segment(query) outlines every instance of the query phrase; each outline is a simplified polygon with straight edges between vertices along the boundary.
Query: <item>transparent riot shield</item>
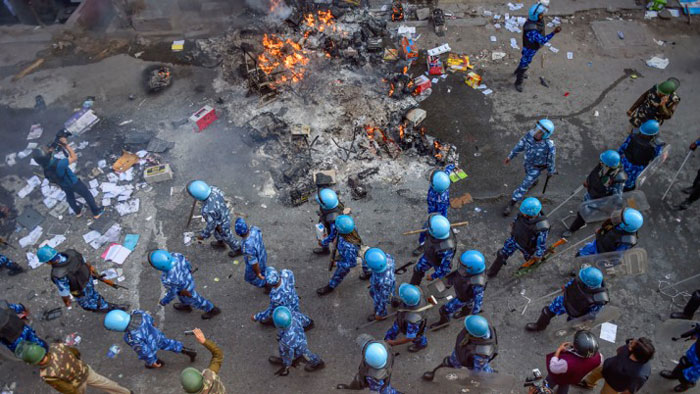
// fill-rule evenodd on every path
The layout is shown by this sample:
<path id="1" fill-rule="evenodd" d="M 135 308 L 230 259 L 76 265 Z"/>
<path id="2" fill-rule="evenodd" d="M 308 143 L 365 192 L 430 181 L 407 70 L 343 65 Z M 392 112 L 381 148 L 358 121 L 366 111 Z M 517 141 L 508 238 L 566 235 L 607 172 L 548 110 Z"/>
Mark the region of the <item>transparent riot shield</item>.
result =
<path id="1" fill-rule="evenodd" d="M 514 376 L 499 372 L 495 373 L 474 372 L 464 368 L 459 369 L 445 368 L 441 368 L 436 373 L 434 383 L 436 383 L 436 390 L 430 390 L 434 392 L 457 392 L 456 388 L 462 388 L 460 392 L 489 393 L 502 393 L 519 392 L 511 390 L 518 390 L 522 388 L 522 382 L 518 381 Z"/>
<path id="2" fill-rule="evenodd" d="M 634 276 L 646 273 L 648 266 L 648 256 L 646 250 L 642 248 L 635 247 L 624 251 L 617 251 L 577 257 L 574 261 L 576 271 L 587 266 L 592 266 L 598 268 L 604 273 L 605 277 L 612 276 Z"/>
<path id="3" fill-rule="evenodd" d="M 626 207 L 633 208 L 639 211 L 647 211 L 650 207 L 645 195 L 641 190 L 634 190 L 620 195 L 614 195 L 592 200 L 582 202 L 579 207 L 579 213 L 586 223 L 601 221 L 608 219 L 613 213 Z"/>
<path id="4" fill-rule="evenodd" d="M 666 144 L 663 148 L 661 154 L 654 158 L 645 168 L 639 175 L 636 180 L 635 186 L 638 188 L 642 186 L 648 178 L 658 171 L 661 166 L 667 159 L 669 155 L 671 144 Z"/>
<path id="5" fill-rule="evenodd" d="M 548 331 L 549 337 L 557 344 L 567 341 L 571 341 L 573 336 L 577 330 L 587 330 L 591 331 L 603 323 L 616 319 L 621 315 L 621 310 L 614 306 L 608 304 L 596 315 L 594 319 L 588 319 L 585 317 L 574 318 L 568 322 L 564 316 L 555 317 Z"/>

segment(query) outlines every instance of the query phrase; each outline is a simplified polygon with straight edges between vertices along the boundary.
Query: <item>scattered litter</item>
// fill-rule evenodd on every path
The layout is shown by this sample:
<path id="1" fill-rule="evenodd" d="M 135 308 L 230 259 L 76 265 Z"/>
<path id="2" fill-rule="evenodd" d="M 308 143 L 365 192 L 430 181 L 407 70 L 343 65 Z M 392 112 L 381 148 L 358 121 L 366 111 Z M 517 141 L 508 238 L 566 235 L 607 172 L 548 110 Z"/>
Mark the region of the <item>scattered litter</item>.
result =
<path id="1" fill-rule="evenodd" d="M 652 19 L 658 17 L 658 12 L 656 11 L 647 10 L 645 13 L 644 18 L 645 19 L 647 20 Z"/>
<path id="2" fill-rule="evenodd" d="M 482 212 L 482 209 L 478 207 L 476 207 L 475 206 L 474 211 L 478 213 Z"/>
<path id="3" fill-rule="evenodd" d="M 664 45 L 665 41 L 661 40 L 656 40 L 654 37 L 653 40 L 657 45 L 662 46 Z"/>
<path id="4" fill-rule="evenodd" d="M 488 10 L 484 10 L 483 13 L 484 16 L 491 16 L 493 15 L 492 11 Z"/>
<path id="5" fill-rule="evenodd" d="M 234 265 L 238 265 L 239 263 L 239 261 L 238 260 L 234 260 L 233 263 Z"/>
<path id="6" fill-rule="evenodd" d="M 624 40 L 624 33 L 622 31 L 618 31 L 617 34 L 619 38 L 619 39 Z"/>
<path id="7" fill-rule="evenodd" d="M 468 55 L 464 55 L 453 53 L 449 53 L 447 63 L 449 70 L 454 72 L 459 71 L 465 72 L 474 67 L 470 63 Z"/>
<path id="8" fill-rule="evenodd" d="M 184 48 L 184 46 L 185 40 L 175 40 L 172 42 L 171 49 L 174 52 L 179 52 L 183 50 Z"/>
<path id="9" fill-rule="evenodd" d="M 572 60 L 574 56 L 574 53 L 572 52 L 567 52 L 567 58 L 568 60 Z"/>
<path id="10" fill-rule="evenodd" d="M 121 349 L 119 345 L 113 344 L 115 345 L 110 346 L 110 347 L 107 353 L 107 357 L 110 358 L 114 358 L 120 353 Z"/>
<path id="11" fill-rule="evenodd" d="M 465 84 L 473 88 L 475 88 L 481 84 L 482 79 L 480 75 L 475 73 L 476 72 L 469 72 L 465 78 Z"/>
<path id="12" fill-rule="evenodd" d="M 266 204 L 261 204 L 261 206 L 264 210 L 265 209 L 267 208 Z"/>
<path id="13" fill-rule="evenodd" d="M 549 81 L 545 79 L 546 78 L 540 76 L 540 82 L 542 86 L 549 88 Z"/>
<path id="14" fill-rule="evenodd" d="M 511 38 L 510 41 L 510 46 L 514 49 L 520 49 L 518 45 L 517 44 L 517 40 L 515 38 Z"/>
<path id="15" fill-rule="evenodd" d="M 183 242 L 185 246 L 189 246 L 192 242 L 195 236 L 194 232 L 184 232 L 183 235 Z"/>
<path id="16" fill-rule="evenodd" d="M 559 51 L 560 50 L 552 46 L 551 47 L 550 45 L 549 50 L 554 53 L 558 53 Z"/>
<path id="17" fill-rule="evenodd" d="M 116 205 L 115 208 L 121 216 L 127 215 L 128 214 L 135 213 L 139 211 L 140 199 L 133 199 L 129 201 L 121 203 Z"/>
<path id="18" fill-rule="evenodd" d="M 432 78 L 431 81 L 432 84 L 437 84 L 439 82 L 438 78 Z"/>
<path id="19" fill-rule="evenodd" d="M 123 126 L 129 124 L 133 122 L 134 121 L 130 119 L 130 120 L 123 121 L 118 124 L 118 126 Z"/>
<path id="20" fill-rule="evenodd" d="M 31 140 L 35 139 L 40 138 L 43 133 L 43 129 L 40 124 L 35 124 L 31 126 L 30 131 L 27 136 L 27 140 Z"/>
<path id="21" fill-rule="evenodd" d="M 495 51 L 493 52 L 492 53 L 492 60 L 498 60 L 503 59 L 506 55 L 506 53 L 505 52 Z"/>
<path id="22" fill-rule="evenodd" d="M 492 42 L 496 42 L 497 40 L 496 36 L 490 36 L 490 41 Z"/>
<path id="23" fill-rule="evenodd" d="M 114 269 L 116 268 L 110 268 L 100 273 L 101 276 L 105 279 L 110 280 L 115 279 L 122 275 L 124 271 L 120 268 Z"/>
<path id="24" fill-rule="evenodd" d="M 100 120 L 91 109 L 87 108 L 83 108 L 72 115 L 64 124 L 65 129 L 72 134 L 79 135 L 89 130 L 93 126 Z"/>
<path id="25" fill-rule="evenodd" d="M 123 246 L 132 251 L 134 250 L 138 242 L 140 236 L 137 234 L 127 234 L 124 239 Z"/>
<path id="26" fill-rule="evenodd" d="M 70 334 L 65 337 L 64 344 L 68 346 L 74 347 L 80 343 L 82 339 L 80 335 L 76 332 Z"/>
<path id="27" fill-rule="evenodd" d="M 67 239 L 64 235 L 55 235 L 54 237 L 49 240 L 42 243 L 42 247 L 45 244 L 55 249 L 56 248 Z"/>
<path id="28" fill-rule="evenodd" d="M 608 322 L 604 322 L 601 326 L 600 338 L 609 342 L 614 343 L 616 342 L 617 325 Z"/>
<path id="29" fill-rule="evenodd" d="M 516 3 L 514 4 L 509 2 L 507 5 L 508 6 L 510 11 L 515 11 L 520 9 L 523 8 L 524 4 L 522 3 Z"/>
<path id="30" fill-rule="evenodd" d="M 645 62 L 647 66 L 659 69 L 665 69 L 668 65 L 670 63 L 669 59 L 656 56 L 655 56 Z"/>
<path id="31" fill-rule="evenodd" d="M 207 128 L 213 122 L 218 119 L 216 113 L 215 109 L 210 106 L 206 105 L 200 109 L 187 119 L 193 126 L 195 132 L 200 132 Z"/>
<path id="32" fill-rule="evenodd" d="M 411 37 L 416 34 L 416 27 L 412 26 L 408 26 L 402 25 L 398 27 L 398 35 L 401 36 L 407 36 Z"/>
<path id="33" fill-rule="evenodd" d="M 220 279 L 217 277 L 215 277 L 214 280 L 215 282 L 219 282 Z"/>
<path id="34" fill-rule="evenodd" d="M 5 161 L 8 166 L 12 166 L 16 164 L 16 159 L 17 153 L 11 153 L 7 155 L 6 154 Z"/>
<path id="35" fill-rule="evenodd" d="M 668 10 L 672 17 L 679 17 L 680 15 L 680 10 L 676 9 L 673 9 L 669 8 L 666 10 Z"/>
<path id="36" fill-rule="evenodd" d="M 497 14 L 493 16 L 493 19 L 496 20 L 500 20 L 501 16 L 500 14 Z"/>
<path id="37" fill-rule="evenodd" d="M 123 150 L 120 158 L 114 163 L 112 167 L 115 172 L 123 172 L 127 170 L 137 163 L 139 162 L 139 157 L 133 153 Z"/>
<path id="38" fill-rule="evenodd" d="M 565 92 L 563 96 L 566 97 L 568 97 L 570 94 L 570 92 L 566 91 L 568 92 Z"/>
<path id="39" fill-rule="evenodd" d="M 594 113 L 594 117 L 598 117 L 599 115 L 599 111 L 596 110 Z"/>
<path id="40" fill-rule="evenodd" d="M 494 26 L 494 28 L 499 29 L 501 28 L 501 24 L 499 23 L 495 23 Z"/>
<path id="41" fill-rule="evenodd" d="M 26 257 L 28 264 L 30 268 L 35 269 L 42 265 L 43 264 L 39 262 L 38 258 L 35 254 L 30 252 L 26 252 Z"/>
<path id="42" fill-rule="evenodd" d="M 41 236 L 43 232 L 43 230 L 41 226 L 36 226 L 29 234 L 19 240 L 19 244 L 21 248 L 24 248 L 28 246 L 33 245 L 38 241 Z"/>
<path id="43" fill-rule="evenodd" d="M 462 207 L 467 204 L 473 203 L 473 199 L 470 193 L 465 193 L 465 194 L 459 197 L 453 198 L 450 200 L 450 204 L 452 208 L 458 209 Z"/>
<path id="44" fill-rule="evenodd" d="M 446 53 L 451 51 L 450 45 L 446 43 L 434 48 L 430 49 L 427 51 L 428 55 L 433 56 L 437 56 L 441 54 Z"/>
<path id="45" fill-rule="evenodd" d="M 121 245 L 115 243 L 109 246 L 101 256 L 104 260 L 113 262 L 117 264 L 122 265 L 131 252 L 131 250 Z"/>
<path id="46" fill-rule="evenodd" d="M 98 163 L 98 168 L 105 168 L 107 165 L 106 160 L 99 160 Z"/>
<path id="47" fill-rule="evenodd" d="M 485 89 L 487 90 L 483 90 L 482 93 L 485 95 L 489 95 L 494 92 L 493 91 L 492 89 Z"/>

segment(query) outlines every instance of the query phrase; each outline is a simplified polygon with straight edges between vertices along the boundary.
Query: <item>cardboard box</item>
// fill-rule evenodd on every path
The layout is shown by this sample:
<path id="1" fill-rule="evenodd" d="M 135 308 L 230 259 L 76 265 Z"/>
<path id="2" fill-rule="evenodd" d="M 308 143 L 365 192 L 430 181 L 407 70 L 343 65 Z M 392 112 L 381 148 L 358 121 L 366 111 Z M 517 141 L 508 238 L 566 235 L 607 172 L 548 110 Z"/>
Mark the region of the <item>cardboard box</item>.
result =
<path id="1" fill-rule="evenodd" d="M 144 171 L 144 180 L 148 183 L 155 183 L 169 180 L 173 179 L 173 173 L 169 165 L 170 164 L 163 164 L 161 165 L 147 167 Z"/>

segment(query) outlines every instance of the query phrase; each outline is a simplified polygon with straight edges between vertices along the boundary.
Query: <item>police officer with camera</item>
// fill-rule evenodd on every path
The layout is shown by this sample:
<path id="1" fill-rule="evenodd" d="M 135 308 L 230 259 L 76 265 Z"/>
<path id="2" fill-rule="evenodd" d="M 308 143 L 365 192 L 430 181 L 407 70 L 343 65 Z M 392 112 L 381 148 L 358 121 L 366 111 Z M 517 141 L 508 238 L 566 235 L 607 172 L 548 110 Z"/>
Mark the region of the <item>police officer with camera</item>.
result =
<path id="1" fill-rule="evenodd" d="M 65 192 L 67 202 L 78 218 L 83 215 L 83 206 L 76 201 L 75 193 L 84 198 L 93 215 L 94 219 L 98 219 L 104 212 L 104 208 L 98 207 L 86 184 L 80 180 L 70 168 L 69 166 L 77 161 L 78 157 L 74 150 L 67 142 L 67 138 L 70 134 L 61 129 L 52 144 L 50 144 L 46 150 L 36 149 L 33 155 L 33 159 L 43 168 L 45 178 L 58 186 Z M 59 148 L 67 154 L 68 158 L 59 159 L 54 156 L 55 150 Z"/>

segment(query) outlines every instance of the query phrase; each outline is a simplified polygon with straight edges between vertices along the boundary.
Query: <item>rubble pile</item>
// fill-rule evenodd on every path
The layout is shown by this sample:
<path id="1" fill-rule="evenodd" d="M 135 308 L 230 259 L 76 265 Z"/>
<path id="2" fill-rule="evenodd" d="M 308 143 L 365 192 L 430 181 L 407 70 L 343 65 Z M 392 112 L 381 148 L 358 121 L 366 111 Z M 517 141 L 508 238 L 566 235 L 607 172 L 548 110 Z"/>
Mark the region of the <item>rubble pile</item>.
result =
<path id="1" fill-rule="evenodd" d="M 215 87 L 220 94 L 231 93 L 227 102 L 231 123 L 249 130 L 248 140 L 265 156 L 280 158 L 278 167 L 269 169 L 282 202 L 303 202 L 303 197 L 317 188 L 311 175 L 316 170 L 336 170 L 339 179 L 350 178 L 371 167 L 380 166 L 379 176 L 392 176 L 398 183 L 402 174 L 412 167 L 414 171 L 427 173 L 434 166 L 457 161 L 458 155 L 454 146 L 436 140 L 417 124 L 406 120 L 406 114 L 430 93 L 429 89 L 417 89 L 409 72 L 410 60 L 385 61 L 387 51 L 399 52 L 406 39 L 387 29 L 388 15 L 378 16 L 366 9 L 313 6 L 294 7 L 285 21 L 272 22 L 268 19 L 260 19 L 259 26 L 231 31 L 217 39 L 209 39 L 196 45 L 212 57 L 223 57 L 221 77 Z M 356 196 L 364 196 L 368 192 L 355 182 L 353 190 L 362 190 Z"/>

